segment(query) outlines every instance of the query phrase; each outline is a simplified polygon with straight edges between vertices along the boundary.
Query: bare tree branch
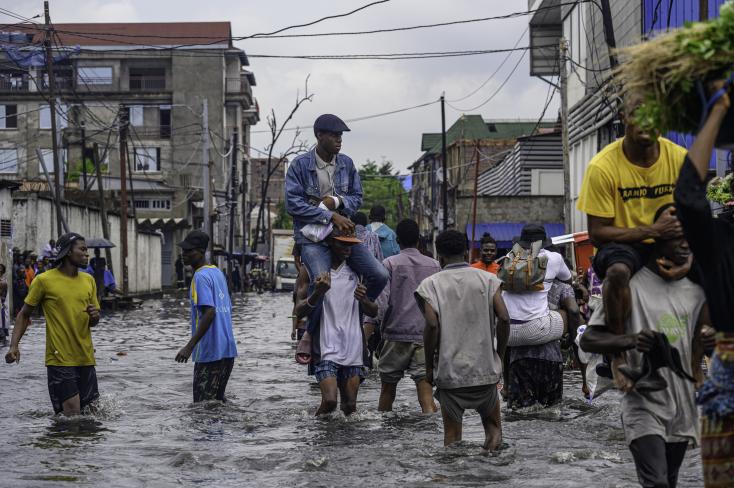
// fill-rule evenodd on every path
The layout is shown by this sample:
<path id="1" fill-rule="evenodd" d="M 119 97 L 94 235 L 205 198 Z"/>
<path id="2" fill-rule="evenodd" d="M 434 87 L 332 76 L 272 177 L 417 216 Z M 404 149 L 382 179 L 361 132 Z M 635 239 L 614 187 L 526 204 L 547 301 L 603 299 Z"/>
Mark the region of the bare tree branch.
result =
<path id="1" fill-rule="evenodd" d="M 302 153 L 309 148 L 306 142 L 298 140 L 301 134 L 301 130 L 296 130 L 293 138 L 288 148 L 280 154 L 275 165 L 273 162 L 273 154 L 276 145 L 287 126 L 293 118 L 295 114 L 304 103 L 312 101 L 313 95 L 308 93 L 308 82 L 311 75 L 307 75 L 305 82 L 305 91 L 303 97 L 297 90 L 295 104 L 288 115 L 282 123 L 278 124 L 275 112 L 273 108 L 266 120 L 271 134 L 271 141 L 265 149 L 267 150 L 267 168 L 265 172 L 264 180 L 261 184 L 261 195 L 256 225 L 251 248 L 252 252 L 256 251 L 261 231 L 264 227 L 264 208 L 271 179 L 281 164 L 291 156 Z"/>

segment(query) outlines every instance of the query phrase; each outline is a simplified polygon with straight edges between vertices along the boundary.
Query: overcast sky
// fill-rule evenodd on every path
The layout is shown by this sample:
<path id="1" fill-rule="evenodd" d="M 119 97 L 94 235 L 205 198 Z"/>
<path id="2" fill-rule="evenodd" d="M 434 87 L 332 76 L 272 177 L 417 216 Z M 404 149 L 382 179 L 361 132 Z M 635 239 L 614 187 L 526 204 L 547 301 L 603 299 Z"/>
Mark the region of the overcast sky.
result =
<path id="1" fill-rule="evenodd" d="M 310 74 L 309 89 L 315 96 L 295 116 L 292 126 L 309 126 L 320 113 L 334 113 L 346 120 L 436 100 L 445 91 L 447 100 L 458 100 L 476 90 L 495 71 L 506 55 L 501 53 L 465 57 L 421 60 L 381 61 L 323 61 L 250 58 L 250 69 L 255 73 L 257 84 L 253 91 L 260 104 L 262 120 L 252 131 L 266 130 L 265 117 L 272 108 L 280 118 L 290 111 L 298 90 L 302 92 L 306 76 Z M 323 0 L 206 0 L 52 0 L 50 4 L 52 22 L 118 22 L 231 21 L 234 36 L 272 31 L 285 26 L 304 23 L 329 15 L 346 12 L 365 4 L 370 0 L 329 1 Z M 526 29 L 529 17 L 523 17 L 403 32 L 341 37 L 278 39 L 254 39 L 235 43 L 249 54 L 279 54 L 283 55 L 418 52 L 512 48 Z M 492 16 L 527 10 L 527 0 L 393 0 L 369 8 L 348 17 L 325 21 L 310 27 L 289 31 L 293 33 L 308 33 L 380 29 Z M 420 156 L 420 141 L 422 132 L 440 132 L 440 106 L 436 104 L 411 111 L 350 124 L 352 131 L 344 135 L 343 152 L 351 156 L 358 165 L 369 159 L 388 159 L 401 171 Z M 463 113 L 477 113 L 487 118 L 538 119 L 549 87 L 543 81 L 529 76 L 529 64 L 526 56 L 506 85 L 493 100 L 478 109 L 467 111 L 486 100 L 510 73 L 522 54 L 518 52 L 512 54 L 497 75 L 470 97 L 452 104 L 460 110 L 447 106 L 447 128 Z M 29 16 L 43 12 L 43 0 L 0 0 L 4 8 Z M 253 134 L 253 146 L 264 150 L 269 141 L 267 134 Z M 558 109 L 557 96 L 545 117 L 555 118 Z M 306 129 L 303 134 L 310 144 L 314 141 L 311 129 Z M 519 45 L 528 45 L 526 33 Z M 0 15 L 4 22 L 13 20 Z"/>

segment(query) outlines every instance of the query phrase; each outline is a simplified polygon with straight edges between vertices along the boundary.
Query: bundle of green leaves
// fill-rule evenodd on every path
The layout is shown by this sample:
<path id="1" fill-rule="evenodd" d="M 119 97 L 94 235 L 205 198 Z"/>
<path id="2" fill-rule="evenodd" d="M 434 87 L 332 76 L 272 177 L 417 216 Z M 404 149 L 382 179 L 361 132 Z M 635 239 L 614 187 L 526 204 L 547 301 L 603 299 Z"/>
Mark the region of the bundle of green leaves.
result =
<path id="1" fill-rule="evenodd" d="M 682 28 L 660 35 L 649 41 L 619 50 L 620 55 L 624 61 L 613 74 L 623 96 L 632 96 L 643 101 L 634 114 L 636 124 L 647 131 L 663 133 L 670 131 L 686 132 L 691 133 L 697 131 L 703 110 L 698 82 L 706 89 L 706 84 L 711 81 L 729 77 L 734 71 L 734 0 L 729 0 L 720 7 L 720 17 L 704 22 L 688 23 Z"/>
<path id="2" fill-rule="evenodd" d="M 724 177 L 714 177 L 709 183 L 707 187 L 707 198 L 711 201 L 728 206 L 734 205 L 734 195 L 732 195 L 732 184 L 734 181 L 734 174 L 731 173 Z"/>

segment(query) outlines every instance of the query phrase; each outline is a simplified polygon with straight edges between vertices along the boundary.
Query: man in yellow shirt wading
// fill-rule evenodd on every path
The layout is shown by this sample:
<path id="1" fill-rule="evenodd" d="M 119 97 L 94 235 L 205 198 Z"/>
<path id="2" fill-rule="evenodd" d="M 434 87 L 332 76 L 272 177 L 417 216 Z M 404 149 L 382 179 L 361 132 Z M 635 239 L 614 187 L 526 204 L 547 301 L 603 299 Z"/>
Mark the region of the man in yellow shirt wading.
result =
<path id="1" fill-rule="evenodd" d="M 577 208 L 587 214 L 589 235 L 598 251 L 593 261 L 594 272 L 604 280 L 603 303 L 610 332 L 623 335 L 626 320 L 630 313 L 631 303 L 629 280 L 648 260 L 656 238 L 669 239 L 682 235 L 682 228 L 676 217 L 674 208 L 667 209 L 657 221 L 652 220 L 659 208 L 673 202 L 673 191 L 687 151 L 666 138 L 645 132 L 634 124 L 633 116 L 642 101 L 629 96 L 625 101 L 622 115 L 625 126 L 625 136 L 606 146 L 592 159 L 585 173 L 578 201 Z M 618 367 L 626 361 L 623 355 L 612 356 L 612 371 L 616 386 L 626 392 L 635 385 L 618 372 Z M 686 265 L 677 266 L 670 262 L 659 263 L 662 271 L 672 279 L 683 277 L 690 268 L 690 260 Z"/>
<path id="2" fill-rule="evenodd" d="M 19 342 L 30 323 L 30 318 L 36 307 L 40 305 L 46 320 L 46 347 L 45 360 L 50 398 L 56 414 L 62 413 L 67 416 L 77 415 L 99 397 L 95 367 L 95 360 L 90 328 L 98 324 L 100 316 L 95 283 L 93 276 L 78 270 L 88 266 L 88 252 L 84 237 L 76 233 L 67 233 L 57 240 L 58 253 L 54 264 L 54 268 L 39 275 L 33 280 L 23 306 L 16 319 L 9 351 L 5 358 L 7 363 L 20 362 Z"/>

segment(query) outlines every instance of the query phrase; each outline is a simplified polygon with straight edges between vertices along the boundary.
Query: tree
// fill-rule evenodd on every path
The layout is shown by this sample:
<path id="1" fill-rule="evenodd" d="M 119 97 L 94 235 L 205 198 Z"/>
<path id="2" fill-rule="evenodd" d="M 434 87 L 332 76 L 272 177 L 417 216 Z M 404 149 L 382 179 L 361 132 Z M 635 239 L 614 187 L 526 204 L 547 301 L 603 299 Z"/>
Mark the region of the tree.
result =
<path id="1" fill-rule="evenodd" d="M 271 141 L 267 148 L 268 155 L 266 165 L 265 179 L 261 187 L 261 195 L 255 229 L 251 246 L 251 251 L 255 253 L 260 237 L 260 233 L 264 231 L 264 212 L 266 205 L 268 190 L 271 178 L 278 168 L 278 164 L 292 156 L 297 155 L 305 151 L 308 147 L 305 141 L 299 139 L 302 131 L 296 130 L 289 146 L 279 157 L 274 158 L 273 153 L 275 146 L 287 125 L 303 103 L 312 101 L 313 95 L 308 93 L 308 84 L 309 74 L 305 81 L 305 91 L 303 97 L 297 93 L 295 105 L 294 106 L 282 124 L 278 125 L 274 109 L 267 118 L 267 122 L 271 133 Z"/>
<path id="2" fill-rule="evenodd" d="M 403 201 L 407 202 L 408 196 L 402 185 L 402 181 L 393 167 L 391 161 L 383 160 L 381 164 L 369 159 L 358 169 L 363 189 L 362 211 L 368 213 L 370 208 L 375 205 L 382 205 L 386 210 L 386 218 L 385 223 L 394 229 L 398 221 L 403 218 Z"/>
<path id="3" fill-rule="evenodd" d="M 277 229 L 293 229 L 293 223 L 292 216 L 287 213 L 285 204 L 284 200 L 277 203 L 277 215 L 275 220 L 273 223 L 273 227 Z"/>

